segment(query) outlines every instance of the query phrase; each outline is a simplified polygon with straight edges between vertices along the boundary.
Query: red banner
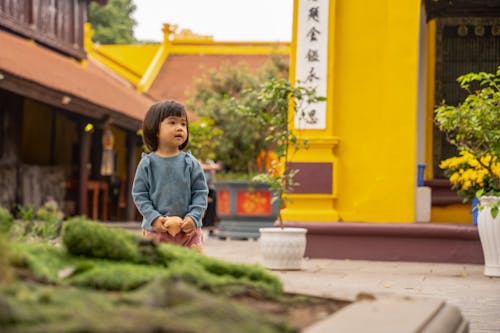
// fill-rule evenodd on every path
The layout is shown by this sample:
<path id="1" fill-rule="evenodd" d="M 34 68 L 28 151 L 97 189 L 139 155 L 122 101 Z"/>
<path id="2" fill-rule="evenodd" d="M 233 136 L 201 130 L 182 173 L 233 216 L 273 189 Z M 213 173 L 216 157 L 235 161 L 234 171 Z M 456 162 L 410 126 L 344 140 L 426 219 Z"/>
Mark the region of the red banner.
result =
<path id="1" fill-rule="evenodd" d="M 221 190 L 223 191 L 217 191 L 217 213 L 220 215 L 229 215 L 230 213 L 230 203 L 231 205 L 230 198 L 230 191 L 226 190 Z"/>
<path id="2" fill-rule="evenodd" d="M 268 191 L 237 191 L 237 215 L 271 215 L 272 211 L 271 202 L 271 193 Z"/>

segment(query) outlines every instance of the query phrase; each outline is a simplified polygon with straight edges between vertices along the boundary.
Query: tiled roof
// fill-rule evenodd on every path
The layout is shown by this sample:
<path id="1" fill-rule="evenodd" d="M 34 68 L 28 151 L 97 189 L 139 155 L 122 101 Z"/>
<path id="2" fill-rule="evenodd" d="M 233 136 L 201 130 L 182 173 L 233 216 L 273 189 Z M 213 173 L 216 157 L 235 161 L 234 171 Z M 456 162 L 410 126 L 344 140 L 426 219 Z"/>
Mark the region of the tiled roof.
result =
<path id="1" fill-rule="evenodd" d="M 86 100 L 94 104 L 132 119 L 141 120 L 153 101 L 149 98 L 137 92 L 131 84 L 116 75 L 98 63 L 90 60 L 83 64 L 77 61 L 54 52 L 31 41 L 14 35 L 4 31 L 0 31 L 0 71 L 57 91 Z"/>
<path id="2" fill-rule="evenodd" d="M 159 100 L 170 99 L 182 102 L 186 102 L 186 93 L 192 93 L 197 80 L 202 78 L 205 72 L 211 69 L 218 69 L 227 64 L 232 65 L 245 64 L 252 73 L 256 71 L 271 57 L 268 55 L 244 55 L 240 54 L 230 55 L 218 55 L 188 54 L 184 55 L 180 54 L 169 54 L 153 84 L 148 92 L 152 97 Z"/>

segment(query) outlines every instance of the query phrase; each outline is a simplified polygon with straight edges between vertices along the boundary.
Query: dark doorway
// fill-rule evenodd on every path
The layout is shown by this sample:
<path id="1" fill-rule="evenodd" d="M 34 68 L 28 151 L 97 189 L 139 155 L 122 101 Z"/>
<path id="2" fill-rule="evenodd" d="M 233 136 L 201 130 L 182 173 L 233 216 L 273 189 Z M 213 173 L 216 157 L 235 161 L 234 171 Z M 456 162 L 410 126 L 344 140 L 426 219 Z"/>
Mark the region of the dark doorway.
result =
<path id="1" fill-rule="evenodd" d="M 458 17 L 446 17 L 436 19 L 436 47 L 435 106 L 445 101 L 447 105 L 457 105 L 464 100 L 469 93 L 461 88 L 456 80 L 459 76 L 471 72 L 495 72 L 500 64 L 500 18 L 485 17 L 481 18 L 475 17 L 462 18 Z M 434 178 L 446 178 L 439 166 L 440 162 L 445 159 L 457 155 L 457 151 L 455 147 L 446 141 L 446 136 L 434 125 L 433 138 L 433 162 Z"/>

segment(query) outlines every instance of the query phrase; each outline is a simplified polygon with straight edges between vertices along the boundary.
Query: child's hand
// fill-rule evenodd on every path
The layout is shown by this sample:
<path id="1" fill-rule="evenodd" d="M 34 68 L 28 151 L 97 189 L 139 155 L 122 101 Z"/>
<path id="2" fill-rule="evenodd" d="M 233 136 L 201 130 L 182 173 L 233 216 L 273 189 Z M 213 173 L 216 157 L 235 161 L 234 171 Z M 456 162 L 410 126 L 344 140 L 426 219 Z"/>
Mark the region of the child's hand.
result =
<path id="1" fill-rule="evenodd" d="M 151 224 L 155 232 L 159 232 L 159 233 L 167 231 L 163 224 L 164 217 L 163 216 L 159 216 Z"/>
<path id="2" fill-rule="evenodd" d="M 181 227 L 182 231 L 186 233 L 187 236 L 191 236 L 196 230 L 196 225 L 192 218 L 188 216 L 186 216 L 183 221 Z"/>
<path id="3" fill-rule="evenodd" d="M 172 216 L 170 217 L 165 217 L 163 220 L 163 226 L 169 234 L 173 237 L 175 237 L 181 230 L 181 226 L 183 222 L 183 221 L 180 217 L 176 216 Z"/>

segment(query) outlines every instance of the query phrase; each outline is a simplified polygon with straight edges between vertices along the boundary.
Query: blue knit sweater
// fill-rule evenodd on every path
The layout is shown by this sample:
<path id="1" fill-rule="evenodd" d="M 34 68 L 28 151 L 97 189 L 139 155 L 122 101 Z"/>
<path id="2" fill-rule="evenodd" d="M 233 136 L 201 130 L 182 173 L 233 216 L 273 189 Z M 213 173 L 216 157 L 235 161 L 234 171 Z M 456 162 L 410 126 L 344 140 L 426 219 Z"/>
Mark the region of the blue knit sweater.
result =
<path id="1" fill-rule="evenodd" d="M 192 155 L 181 151 L 175 157 L 161 157 L 153 153 L 147 154 L 143 153 L 141 160 L 137 168 L 132 189 L 132 196 L 137 207 L 143 217 L 142 228 L 153 232 L 152 223 L 158 216 L 178 216 L 182 218 L 189 216 L 194 220 L 198 228 L 202 226 L 202 218 L 207 206 L 208 189 L 203 170 L 200 164 Z"/>

